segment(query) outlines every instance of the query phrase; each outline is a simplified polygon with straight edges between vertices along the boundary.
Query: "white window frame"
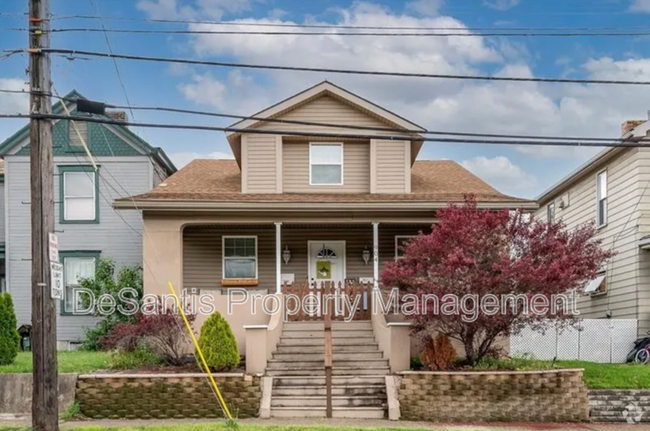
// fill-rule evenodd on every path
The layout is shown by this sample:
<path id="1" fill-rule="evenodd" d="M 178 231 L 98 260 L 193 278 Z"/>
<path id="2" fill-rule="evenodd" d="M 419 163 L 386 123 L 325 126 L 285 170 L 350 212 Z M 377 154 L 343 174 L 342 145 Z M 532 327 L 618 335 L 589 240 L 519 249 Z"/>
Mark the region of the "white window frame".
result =
<path id="1" fill-rule="evenodd" d="M 589 296 L 594 297 L 605 295 L 608 293 L 608 286 L 607 271 L 602 271 L 597 273 L 595 277 L 585 286 L 584 293 Z M 605 285 L 605 291 L 601 292 L 597 291 L 597 290 L 604 281 Z M 587 291 L 591 286 L 593 282 L 595 286 L 593 290 Z M 595 283 L 599 279 L 601 279 L 599 283 L 596 286 Z"/>
<path id="2" fill-rule="evenodd" d="M 608 173 L 607 169 L 598 172 L 596 176 L 596 224 L 598 228 L 606 226 L 608 222 Z M 601 183 L 600 179 L 603 174 L 605 175 L 605 197 L 601 198 L 602 191 L 600 187 Z M 601 214 L 601 208 L 600 204 L 604 199 L 605 205 L 604 214 Z"/>
<path id="3" fill-rule="evenodd" d="M 395 238 L 394 242 L 395 260 L 401 259 L 404 257 L 398 255 L 399 240 L 402 239 L 411 239 L 415 237 L 417 235 L 396 235 Z"/>
<path id="4" fill-rule="evenodd" d="M 97 192 L 97 173 L 88 171 L 63 171 L 63 194 L 62 198 L 63 202 L 63 221 L 76 222 L 91 222 L 97 220 Z M 92 218 L 70 218 L 67 209 L 66 201 L 70 199 L 89 199 L 91 196 L 67 196 L 67 174 L 83 174 L 89 176 L 92 181 Z"/>
<path id="5" fill-rule="evenodd" d="M 344 185 L 344 142 L 310 142 L 309 153 L 309 182 L 310 186 L 340 186 Z M 314 184 L 312 178 L 312 167 L 314 164 L 312 160 L 312 146 L 339 146 L 341 153 L 341 160 L 340 164 L 341 170 L 341 179 L 339 183 L 320 183 Z M 321 166 L 338 166 L 338 164 L 315 164 Z"/>
<path id="6" fill-rule="evenodd" d="M 245 279 L 248 280 L 258 280 L 259 261 L 258 258 L 258 235 L 223 235 L 222 238 L 222 279 L 227 280 Z M 226 257 L 225 252 L 225 243 L 227 239 L 255 239 L 255 254 L 254 258 L 255 262 L 255 276 L 252 278 L 243 278 L 239 277 L 235 278 L 227 278 L 225 266 L 226 260 L 251 259 L 251 257 Z"/>
<path id="7" fill-rule="evenodd" d="M 547 205 L 547 222 L 550 223 L 554 223 L 555 221 L 556 206 L 554 201 Z"/>
<path id="8" fill-rule="evenodd" d="M 64 290 L 64 298 L 61 305 L 63 309 L 63 315 L 76 315 L 72 310 L 68 310 L 68 305 L 75 303 L 79 304 L 79 296 L 75 294 L 73 298 L 68 298 L 68 292 L 73 293 L 75 288 L 80 288 L 81 284 L 74 284 L 68 281 L 66 274 L 67 274 L 66 265 L 67 261 L 72 260 L 92 260 L 93 262 L 94 270 L 93 279 L 96 274 L 98 261 L 97 257 L 88 255 L 74 255 L 72 256 L 64 256 L 61 260 L 63 272 Z M 68 304 L 68 300 L 73 302 Z"/>

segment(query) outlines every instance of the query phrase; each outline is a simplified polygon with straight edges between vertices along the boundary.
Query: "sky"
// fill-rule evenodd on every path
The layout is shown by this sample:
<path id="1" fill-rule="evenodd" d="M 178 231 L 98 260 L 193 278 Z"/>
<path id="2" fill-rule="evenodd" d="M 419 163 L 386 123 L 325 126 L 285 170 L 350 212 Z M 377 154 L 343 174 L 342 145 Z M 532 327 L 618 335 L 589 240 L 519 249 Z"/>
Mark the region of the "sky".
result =
<path id="1" fill-rule="evenodd" d="M 60 95 L 75 89 L 89 99 L 120 104 L 163 106 L 250 115 L 326 79 L 431 130 L 479 133 L 598 137 L 618 137 L 623 120 L 647 118 L 650 107 L 650 87 L 471 81 L 276 71 L 179 65 L 117 60 L 117 69 L 110 59 L 52 57 L 52 80 Z M 551 38 L 547 37 L 349 37 L 333 34 L 317 36 L 107 34 L 108 42 L 115 53 L 263 64 L 402 72 L 531 77 L 561 77 L 583 79 L 650 80 L 650 45 L 648 36 Z M 650 0 L 366 0 L 51 0 L 54 18 L 69 15 L 101 15 L 105 17 L 344 25 L 472 28 L 479 27 L 645 27 L 649 30 Z M 519 197 L 534 198 L 600 151 L 592 148 L 444 143 L 426 143 L 418 159 L 454 159 L 502 192 Z M 179 168 L 194 158 L 231 158 L 224 133 L 177 130 L 137 129 L 137 133 L 153 145 L 162 147 Z M 0 6 L 0 50 L 26 47 L 26 34 L 5 29 L 25 26 L 26 0 L 3 0 Z M 53 33 L 52 47 L 108 52 L 107 41 L 103 33 Z M 25 89 L 27 57 L 20 53 L 0 62 L 0 89 Z M 128 119 L 139 122 L 161 122 L 226 126 L 230 120 L 135 110 Z M 218 30 L 223 29 L 203 24 L 167 24 L 104 20 L 106 28 Z M 26 96 L 0 93 L 0 114 L 27 112 Z M 53 20 L 53 27 L 100 28 L 101 22 L 94 20 Z M 25 124 L 17 120 L 0 120 L 0 142 Z M 235 25 L 231 30 L 246 29 Z"/>

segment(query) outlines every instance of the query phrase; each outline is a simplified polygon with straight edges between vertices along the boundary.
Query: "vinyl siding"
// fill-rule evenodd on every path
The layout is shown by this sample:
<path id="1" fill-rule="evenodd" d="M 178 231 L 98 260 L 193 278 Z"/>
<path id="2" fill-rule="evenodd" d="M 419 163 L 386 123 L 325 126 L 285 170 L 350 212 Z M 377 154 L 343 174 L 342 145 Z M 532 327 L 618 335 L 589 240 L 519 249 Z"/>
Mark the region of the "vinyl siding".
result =
<path id="1" fill-rule="evenodd" d="M 278 174 L 277 170 L 278 148 L 278 143 L 279 137 L 275 135 L 264 135 L 244 134 L 242 137 L 242 152 L 244 173 L 242 176 L 242 191 L 245 193 L 277 193 L 277 182 Z"/>
<path id="2" fill-rule="evenodd" d="M 54 173 L 55 229 L 59 239 L 60 251 L 99 250 L 103 258 L 113 258 L 118 268 L 124 265 L 142 265 L 142 220 L 139 211 L 115 211 L 111 205 L 115 198 L 143 193 L 149 190 L 152 182 L 150 162 L 146 156 L 132 156 L 119 158 L 101 157 L 97 160 L 100 166 L 99 177 L 99 224 L 59 224 L 59 174 L 56 166 Z M 30 323 L 31 307 L 31 270 L 29 158 L 21 156 L 7 156 L 5 160 L 7 172 L 6 177 L 8 214 L 7 219 L 7 286 L 14 299 L 19 324 Z M 94 318 L 86 316 L 58 316 L 58 341 L 76 341 L 82 339 L 84 327 L 92 326 L 97 322 Z M 54 166 L 83 164 L 76 157 L 61 157 L 54 158 Z"/>
<path id="3" fill-rule="evenodd" d="M 374 156 L 375 160 L 373 164 L 375 171 L 374 176 L 376 183 L 375 193 L 406 193 L 410 192 L 410 154 L 409 156 L 410 143 L 403 141 L 374 140 L 372 144 L 374 147 Z"/>
<path id="4" fill-rule="evenodd" d="M 247 227 L 222 225 L 220 226 L 192 226 L 185 228 L 183 239 L 183 286 L 187 289 L 196 288 L 200 289 L 221 288 L 220 282 L 222 278 L 222 235 L 258 235 L 258 270 L 259 288 L 273 290 L 275 286 L 275 227 L 271 225 L 267 226 L 251 226 Z M 308 226 L 282 226 L 282 249 L 288 246 L 292 256 L 288 265 L 282 264 L 282 274 L 292 273 L 296 282 L 305 282 L 308 278 L 308 241 L 346 241 L 346 278 L 372 277 L 373 270 L 372 261 L 366 266 L 361 256 L 365 246 L 372 250 L 372 224 L 353 226 L 312 225 Z M 395 258 L 395 235 L 415 235 L 421 230 L 429 233 L 430 229 L 429 225 L 415 226 L 380 225 L 379 249 L 380 257 L 380 268 Z"/>
<path id="5" fill-rule="evenodd" d="M 568 228 L 574 228 L 585 223 L 595 223 L 596 215 L 596 175 L 607 168 L 608 182 L 608 204 L 607 225 L 598 229 L 597 237 L 603 241 L 602 247 L 616 250 L 618 254 L 610 260 L 607 266 L 608 294 L 600 296 L 581 296 L 578 302 L 578 308 L 583 318 L 606 318 L 607 311 L 611 310 L 612 318 L 625 319 L 639 319 L 639 333 L 650 329 L 650 311 L 638 308 L 643 297 L 650 297 L 650 256 L 638 247 L 637 242 L 643 234 L 643 202 L 647 201 L 650 210 L 650 199 L 644 196 L 641 201 L 643 189 L 650 178 L 650 153 L 636 149 L 630 149 L 623 152 L 604 166 L 596 169 L 569 189 L 558 194 L 555 199 L 556 205 L 555 218 L 564 222 Z M 547 217 L 547 205 L 538 210 L 537 215 L 540 219 L 546 221 Z M 558 207 L 561 200 L 567 205 L 563 210 Z"/>
<path id="6" fill-rule="evenodd" d="M 4 182 L 0 182 L 0 242 L 3 243 L 6 241 L 5 220 L 6 216 L 5 195 L 5 186 Z"/>
<path id="7" fill-rule="evenodd" d="M 309 175 L 310 163 L 309 159 L 310 147 L 309 142 L 284 142 L 282 149 L 283 171 L 283 191 L 287 193 L 317 193 L 321 192 L 336 193 L 370 193 L 370 147 L 369 142 L 343 142 L 343 185 L 337 186 L 309 186 Z"/>

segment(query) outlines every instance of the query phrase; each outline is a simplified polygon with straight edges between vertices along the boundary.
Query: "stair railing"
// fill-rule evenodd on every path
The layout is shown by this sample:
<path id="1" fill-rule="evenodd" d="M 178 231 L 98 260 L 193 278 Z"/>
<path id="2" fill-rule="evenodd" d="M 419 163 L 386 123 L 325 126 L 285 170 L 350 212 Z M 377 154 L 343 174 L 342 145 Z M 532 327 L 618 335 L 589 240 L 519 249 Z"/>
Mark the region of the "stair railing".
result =
<path id="1" fill-rule="evenodd" d="M 324 348 L 325 358 L 324 362 L 325 372 L 326 402 L 326 417 L 331 419 L 333 415 L 332 400 L 332 329 L 331 308 L 328 307 L 324 313 L 324 338 L 325 344 Z M 326 294 L 331 294 L 331 283 L 327 283 L 324 283 L 324 289 Z"/>

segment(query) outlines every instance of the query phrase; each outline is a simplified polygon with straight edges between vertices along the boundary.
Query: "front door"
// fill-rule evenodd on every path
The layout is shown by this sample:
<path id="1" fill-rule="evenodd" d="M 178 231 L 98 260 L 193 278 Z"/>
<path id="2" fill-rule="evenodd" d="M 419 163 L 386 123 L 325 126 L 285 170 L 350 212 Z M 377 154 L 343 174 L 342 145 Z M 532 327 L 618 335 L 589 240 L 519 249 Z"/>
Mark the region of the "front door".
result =
<path id="1" fill-rule="evenodd" d="M 327 281 L 344 282 L 346 275 L 345 248 L 345 241 L 308 241 L 309 257 L 309 281 L 318 283 Z"/>

